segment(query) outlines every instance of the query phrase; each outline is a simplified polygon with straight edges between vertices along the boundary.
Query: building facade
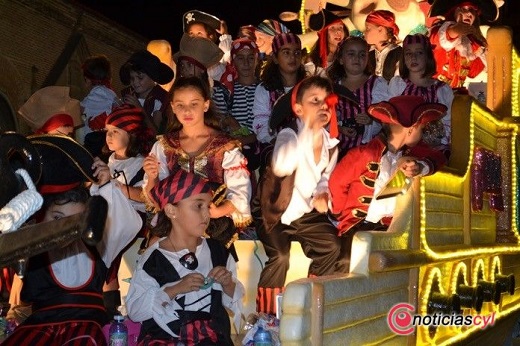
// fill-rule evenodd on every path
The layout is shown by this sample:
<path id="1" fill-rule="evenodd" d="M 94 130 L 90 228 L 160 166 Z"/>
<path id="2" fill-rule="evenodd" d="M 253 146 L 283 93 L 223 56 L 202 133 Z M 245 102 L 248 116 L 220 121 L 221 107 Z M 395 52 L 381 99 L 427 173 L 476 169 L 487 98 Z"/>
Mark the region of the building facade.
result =
<path id="1" fill-rule="evenodd" d="M 146 48 L 147 39 L 100 15 L 76 3 L 62 0 L 0 0 L 0 131 L 17 130 L 23 133 L 29 129 L 17 116 L 17 111 L 32 93 L 45 86 L 58 85 L 71 87 L 71 97 L 81 100 L 87 94 L 80 65 L 88 56 L 102 54 L 107 56 L 112 64 L 112 81 L 114 90 L 118 93 L 122 88 L 118 75 L 119 68 L 135 50 Z"/>

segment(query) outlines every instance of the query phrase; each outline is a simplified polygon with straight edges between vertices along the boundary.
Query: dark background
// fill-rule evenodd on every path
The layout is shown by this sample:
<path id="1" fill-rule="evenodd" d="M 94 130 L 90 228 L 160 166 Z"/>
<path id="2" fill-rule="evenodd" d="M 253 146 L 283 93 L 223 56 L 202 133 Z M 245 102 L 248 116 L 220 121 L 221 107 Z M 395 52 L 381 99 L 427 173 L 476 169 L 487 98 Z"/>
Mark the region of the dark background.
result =
<path id="1" fill-rule="evenodd" d="M 196 9 L 212 14 L 227 22 L 230 34 L 235 37 L 240 26 L 250 24 L 255 26 L 265 19 L 278 19 L 278 15 L 284 11 L 298 12 L 301 5 L 301 0 L 171 0 L 167 1 L 145 0 L 109 1 L 77 0 L 77 2 L 100 13 L 106 17 L 117 22 L 149 39 L 166 39 L 171 43 L 174 51 L 178 50 L 178 43 L 182 34 L 182 17 L 185 12 Z M 292 32 L 301 33 L 301 26 L 298 21 L 287 23 Z"/>
<path id="2" fill-rule="evenodd" d="M 265 19 L 278 19 L 278 15 L 284 11 L 298 12 L 301 5 L 301 0 L 161 0 L 131 0 L 121 1 L 99 0 L 72 0 L 72 1 L 96 11 L 108 18 L 142 35 L 148 39 L 166 39 L 171 43 L 174 51 L 178 50 L 178 43 L 182 34 L 182 17 L 185 12 L 196 9 L 212 14 L 228 22 L 229 32 L 235 38 L 240 25 L 256 25 Z M 505 4 L 500 9 L 500 15 L 495 25 L 507 25 L 513 28 L 514 32 L 519 34 L 514 35 L 515 48 L 520 49 L 520 0 L 505 0 Z M 298 21 L 286 23 L 292 32 L 301 33 L 301 26 Z"/>

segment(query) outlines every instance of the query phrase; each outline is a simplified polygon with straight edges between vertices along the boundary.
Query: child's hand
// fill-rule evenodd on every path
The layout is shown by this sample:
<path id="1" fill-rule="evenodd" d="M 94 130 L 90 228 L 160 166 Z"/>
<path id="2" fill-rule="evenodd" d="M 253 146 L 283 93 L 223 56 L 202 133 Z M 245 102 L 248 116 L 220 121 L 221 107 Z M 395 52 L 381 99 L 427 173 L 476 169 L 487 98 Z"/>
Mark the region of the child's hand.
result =
<path id="1" fill-rule="evenodd" d="M 182 278 L 180 282 L 176 285 L 174 286 L 177 288 L 177 292 L 178 294 L 183 293 L 187 293 L 200 290 L 200 287 L 204 285 L 204 277 L 202 274 L 198 273 L 190 273 Z"/>
<path id="2" fill-rule="evenodd" d="M 414 177 L 418 175 L 422 172 L 423 168 L 423 165 L 417 162 L 415 157 L 405 156 L 404 156 L 399 159 L 398 164 L 399 169 L 403 172 L 405 176 L 410 178 Z"/>
<path id="3" fill-rule="evenodd" d="M 357 136 L 357 131 L 353 128 L 341 126 L 339 126 L 339 132 L 346 136 L 350 138 L 353 138 Z"/>
<path id="4" fill-rule="evenodd" d="M 223 20 L 219 21 L 221 22 L 220 29 L 216 31 L 221 35 L 223 35 L 228 34 L 228 30 L 227 23 Z"/>
<path id="5" fill-rule="evenodd" d="M 367 125 L 371 124 L 373 119 L 367 114 L 367 113 L 363 112 L 358 114 L 355 116 L 355 119 L 357 123 L 363 125 Z"/>
<path id="6" fill-rule="evenodd" d="M 149 179 L 150 180 L 154 180 L 158 179 L 159 173 L 159 163 L 156 156 L 154 154 L 150 154 L 144 159 L 143 164 L 143 168 Z"/>
<path id="7" fill-rule="evenodd" d="M 314 195 L 313 201 L 313 205 L 316 210 L 320 213 L 326 213 L 328 210 L 328 194 L 326 193 L 322 193 L 315 196 Z"/>
<path id="8" fill-rule="evenodd" d="M 224 287 L 228 286 L 229 284 L 233 283 L 232 276 L 231 272 L 224 267 L 222 266 L 218 266 L 211 269 L 211 270 L 208 274 L 208 276 L 213 278 L 215 282 L 220 284 Z"/>
<path id="9" fill-rule="evenodd" d="M 142 108 L 142 107 L 138 99 L 135 95 L 131 94 L 126 94 L 123 98 L 124 103 L 127 104 L 131 105 L 135 107 Z"/>
<path id="10" fill-rule="evenodd" d="M 232 203 L 228 200 L 225 200 L 217 206 L 213 203 L 212 202 L 209 206 L 209 212 L 210 218 L 218 218 L 223 217 L 229 215 L 235 211 L 236 209 Z"/>
<path id="11" fill-rule="evenodd" d="M 108 182 L 110 181 L 111 177 L 110 171 L 108 165 L 104 162 L 98 157 L 96 157 L 92 166 L 93 174 L 93 176 L 97 178 L 98 180 L 97 185 L 102 186 Z"/>
<path id="12" fill-rule="evenodd" d="M 226 268 L 222 266 L 217 266 L 212 269 L 208 274 L 209 277 L 213 278 L 215 282 L 221 285 L 224 293 L 230 297 L 233 297 L 236 285 L 232 277 L 232 273 Z"/>

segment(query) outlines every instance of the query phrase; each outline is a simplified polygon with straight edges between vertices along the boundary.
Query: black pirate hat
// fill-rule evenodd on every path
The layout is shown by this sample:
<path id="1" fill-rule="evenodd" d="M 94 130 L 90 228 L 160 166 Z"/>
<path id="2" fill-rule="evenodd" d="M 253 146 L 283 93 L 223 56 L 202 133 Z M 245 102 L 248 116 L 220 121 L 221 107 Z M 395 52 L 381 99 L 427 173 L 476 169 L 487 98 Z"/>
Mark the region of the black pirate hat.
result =
<path id="1" fill-rule="evenodd" d="M 76 187 L 85 182 L 96 182 L 97 180 L 93 175 L 92 167 L 94 160 L 91 154 L 80 144 L 68 136 L 56 135 L 45 135 L 31 135 L 28 138 L 39 154 L 41 159 L 42 171 L 38 184 L 38 189 L 41 194 L 48 194 L 64 192 Z"/>
<path id="2" fill-rule="evenodd" d="M 143 71 L 155 82 L 159 84 L 167 84 L 174 78 L 174 71 L 167 65 L 161 62 L 159 58 L 146 50 L 140 50 L 135 52 L 121 68 L 119 73 L 120 75 L 121 82 L 126 85 L 130 85 L 130 71 Z"/>
<path id="3" fill-rule="evenodd" d="M 183 16 L 183 31 L 186 32 L 191 22 L 199 22 L 203 23 L 207 25 L 216 31 L 220 30 L 221 26 L 221 20 L 215 16 L 198 10 L 193 10 L 186 12 Z"/>
<path id="4" fill-rule="evenodd" d="M 310 15 L 309 20 L 309 28 L 315 31 L 318 31 L 331 24 L 334 22 L 341 20 L 342 18 L 333 13 L 333 12 L 326 9 L 322 9 L 321 11 L 315 14 Z"/>
<path id="5" fill-rule="evenodd" d="M 498 17 L 499 12 L 496 4 L 494 0 L 427 0 L 431 5 L 429 16 L 432 17 L 441 16 L 445 17 L 451 13 L 454 9 L 462 5 L 469 3 L 473 5 L 479 9 L 479 17 L 483 20 L 490 22 L 495 21 Z"/>

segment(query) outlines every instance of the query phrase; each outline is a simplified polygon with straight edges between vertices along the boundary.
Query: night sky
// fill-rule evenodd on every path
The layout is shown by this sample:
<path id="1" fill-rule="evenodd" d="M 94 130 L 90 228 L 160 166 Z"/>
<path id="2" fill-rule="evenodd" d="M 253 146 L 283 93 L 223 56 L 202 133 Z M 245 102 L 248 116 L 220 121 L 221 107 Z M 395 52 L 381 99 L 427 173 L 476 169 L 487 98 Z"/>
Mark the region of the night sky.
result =
<path id="1" fill-rule="evenodd" d="M 278 19 L 278 15 L 284 11 L 298 12 L 301 5 L 301 0 L 161 0 L 128 0 L 124 1 L 118 0 L 70 0 L 90 8 L 134 31 L 149 39 L 166 39 L 172 44 L 172 48 L 176 51 L 182 34 L 182 15 L 189 10 L 197 9 L 214 15 L 228 22 L 229 32 L 235 38 L 240 25 L 257 25 L 264 19 Z M 505 4 L 500 9 L 500 17 L 494 25 L 506 25 L 512 27 L 515 34 L 513 38 L 516 48 L 520 49 L 520 28 L 518 18 L 520 10 L 520 0 L 505 0 Z M 297 21 L 285 23 L 292 32 L 301 33 L 301 24 Z"/>
<path id="2" fill-rule="evenodd" d="M 146 0 L 109 1 L 78 0 L 76 1 L 125 26 L 149 39 L 167 39 L 176 51 L 178 47 L 178 43 L 182 34 L 182 15 L 189 10 L 197 9 L 214 15 L 227 22 L 230 34 L 235 37 L 240 25 L 256 25 L 266 18 L 278 19 L 278 15 L 284 11 L 298 12 L 301 5 L 301 0 L 172 0 L 166 1 Z M 301 28 L 299 22 L 295 21 L 287 23 L 292 32 L 298 32 Z"/>

